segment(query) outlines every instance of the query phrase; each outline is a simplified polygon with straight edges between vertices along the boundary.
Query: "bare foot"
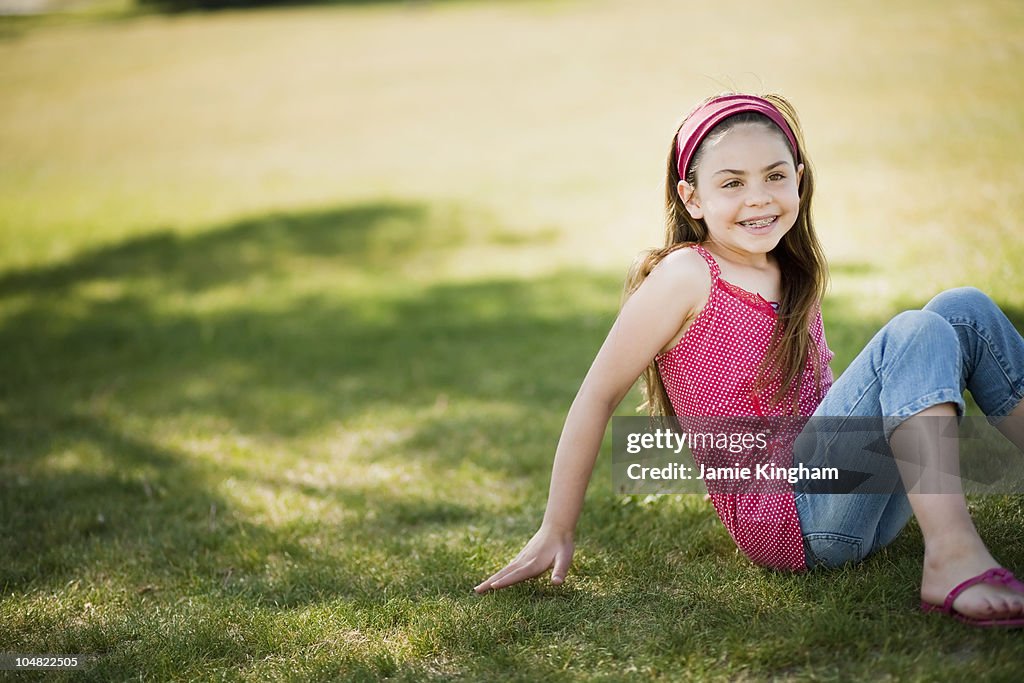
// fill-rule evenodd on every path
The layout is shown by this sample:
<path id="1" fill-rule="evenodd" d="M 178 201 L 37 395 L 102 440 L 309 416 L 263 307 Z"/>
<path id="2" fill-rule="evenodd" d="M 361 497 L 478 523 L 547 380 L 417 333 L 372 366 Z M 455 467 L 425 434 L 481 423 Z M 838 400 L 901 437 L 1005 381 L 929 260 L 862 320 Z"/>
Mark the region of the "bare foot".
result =
<path id="1" fill-rule="evenodd" d="M 941 606 L 949 593 L 959 584 L 988 570 L 1000 566 L 979 541 L 970 548 L 961 547 L 950 553 L 926 552 L 922 579 L 921 598 L 928 603 Z M 978 619 L 1008 619 L 1024 616 L 1024 594 L 1002 585 L 983 583 L 965 589 L 955 600 L 952 606 L 957 612 L 967 617 Z"/>

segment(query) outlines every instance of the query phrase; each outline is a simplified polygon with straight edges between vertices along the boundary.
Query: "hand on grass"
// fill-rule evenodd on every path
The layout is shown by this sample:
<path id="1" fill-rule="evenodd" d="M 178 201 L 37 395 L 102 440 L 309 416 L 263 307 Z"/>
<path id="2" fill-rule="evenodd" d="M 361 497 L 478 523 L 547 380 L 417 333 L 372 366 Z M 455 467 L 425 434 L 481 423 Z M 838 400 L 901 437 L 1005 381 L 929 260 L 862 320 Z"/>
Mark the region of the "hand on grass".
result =
<path id="1" fill-rule="evenodd" d="M 563 583 L 572 559 L 574 544 L 572 533 L 542 526 L 513 560 L 503 568 L 485 580 L 474 588 L 477 594 L 506 587 L 543 574 L 553 565 L 551 583 L 557 585 Z"/>

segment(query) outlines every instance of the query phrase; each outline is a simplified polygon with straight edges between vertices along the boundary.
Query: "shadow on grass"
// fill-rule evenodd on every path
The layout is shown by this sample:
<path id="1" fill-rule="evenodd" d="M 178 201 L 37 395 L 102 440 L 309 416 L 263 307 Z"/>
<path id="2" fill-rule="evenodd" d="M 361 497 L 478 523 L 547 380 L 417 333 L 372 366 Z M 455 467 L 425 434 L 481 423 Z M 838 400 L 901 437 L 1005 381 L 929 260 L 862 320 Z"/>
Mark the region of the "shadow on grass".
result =
<path id="1" fill-rule="evenodd" d="M 182 236 L 168 229 L 150 231 L 120 243 L 86 251 L 65 262 L 42 267 L 19 270 L 0 275 L 0 298 L 27 294 L 37 301 L 72 294 L 74 288 L 96 281 L 133 282 L 155 279 L 163 291 L 154 291 L 151 299 L 170 290 L 193 294 L 225 284 L 245 282 L 255 278 L 290 278 L 297 257 L 330 257 L 337 266 L 381 271 L 415 252 L 456 246 L 465 240 L 465 226 L 455 222 L 444 232 L 423 232 L 423 224 L 430 219 L 430 209 L 424 205 L 382 202 L 297 213 L 273 213 L 210 229 L 196 235 Z M 458 213 L 448 216 L 458 220 Z"/>
<path id="2" fill-rule="evenodd" d="M 289 477 L 301 454 L 292 453 L 274 467 L 247 468 L 245 457 L 263 457 L 266 443 L 284 443 L 326 430 L 327 438 L 344 442 L 346 425 L 383 417 L 393 424 L 438 405 L 441 412 L 417 421 L 406 442 L 387 442 L 408 455 L 431 452 L 433 478 L 468 457 L 496 476 L 530 476 L 547 457 L 509 458 L 506 453 L 535 434 L 519 425 L 523 414 L 565 404 L 608 318 L 584 305 L 566 315 L 565 306 L 582 292 L 615 295 L 619 283 L 585 273 L 558 274 L 532 283 L 511 279 L 448 285 L 433 274 L 406 277 L 402 269 L 415 261 L 422 268 L 461 246 L 476 217 L 419 205 L 381 203 L 247 220 L 186 237 L 163 231 L 90 251 L 64 262 L 0 276 L 0 349 L 0 468 L 0 511 L 4 556 L 15 558 L 0 569 L 0 585 L 6 592 L 56 589 L 70 582 L 112 580 L 130 591 L 187 575 L 216 590 L 245 589 L 262 603 L 288 604 L 325 595 L 370 596 L 397 581 L 354 569 L 367 559 L 352 551 L 352 568 L 327 571 L 300 540 L 317 534 L 316 519 L 274 525 L 254 523 L 219 491 L 228 479 L 323 502 L 354 513 L 338 533 L 370 550 L 374 537 L 390 536 L 392 550 L 416 546 L 417 533 L 466 524 L 480 514 L 473 506 L 357 480 L 310 485 Z M 259 584 L 265 556 L 284 553 L 291 560 L 280 590 Z M 488 238 L 508 249 L 532 244 L 492 228 Z M 369 467 L 387 457 L 368 447 L 350 458 Z M 463 405 L 462 413 L 445 418 L 443 404 Z"/>

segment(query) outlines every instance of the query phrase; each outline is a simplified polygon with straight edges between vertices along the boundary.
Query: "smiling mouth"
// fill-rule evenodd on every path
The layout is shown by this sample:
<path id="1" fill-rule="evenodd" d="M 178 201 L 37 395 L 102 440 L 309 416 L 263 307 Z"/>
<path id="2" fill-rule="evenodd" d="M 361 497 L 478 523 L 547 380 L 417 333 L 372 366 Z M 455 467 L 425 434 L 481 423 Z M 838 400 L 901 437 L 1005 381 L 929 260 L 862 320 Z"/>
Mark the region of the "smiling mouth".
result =
<path id="1" fill-rule="evenodd" d="M 752 220 L 739 222 L 737 224 L 746 229 L 759 231 L 770 227 L 774 225 L 778 217 L 779 216 L 769 216 Z"/>

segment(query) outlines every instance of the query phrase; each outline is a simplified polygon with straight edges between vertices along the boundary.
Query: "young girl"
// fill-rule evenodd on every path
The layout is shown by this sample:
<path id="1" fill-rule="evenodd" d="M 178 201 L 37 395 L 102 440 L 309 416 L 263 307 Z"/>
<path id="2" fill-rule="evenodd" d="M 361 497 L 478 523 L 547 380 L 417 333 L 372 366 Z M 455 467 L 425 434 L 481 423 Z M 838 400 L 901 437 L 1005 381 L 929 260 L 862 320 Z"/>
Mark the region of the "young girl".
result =
<path id="1" fill-rule="evenodd" d="M 574 530 L 608 419 L 639 375 L 645 376 L 651 413 L 681 416 L 819 416 L 884 419 L 885 434 L 904 481 L 887 494 L 817 493 L 798 489 L 782 494 L 730 494 L 710 490 L 712 504 L 738 546 L 758 565 L 796 571 L 859 561 L 891 542 L 914 513 L 925 540 L 921 594 L 923 611 L 938 611 L 978 626 L 1024 626 L 1024 585 L 994 559 L 978 535 L 958 483 L 952 493 L 927 493 L 907 463 L 927 468 L 957 462 L 956 448 L 927 428 L 930 416 L 954 419 L 964 411 L 963 390 L 969 389 L 979 406 L 1020 449 L 1024 450 L 1024 340 L 995 304 L 977 289 L 965 288 L 943 292 L 921 310 L 903 312 L 886 325 L 833 384 L 820 310 L 826 279 L 826 263 L 811 220 L 813 176 L 793 106 L 780 96 L 727 95 L 708 99 L 686 117 L 673 138 L 668 161 L 666 247 L 649 253 L 632 271 L 626 287 L 630 294 L 571 406 L 556 451 L 546 513 L 539 529 L 513 561 L 474 588 L 480 593 L 513 585 L 552 569 L 552 584 L 563 583 L 574 551 Z M 807 448 L 792 451 L 793 464 L 813 465 L 823 454 Z"/>

